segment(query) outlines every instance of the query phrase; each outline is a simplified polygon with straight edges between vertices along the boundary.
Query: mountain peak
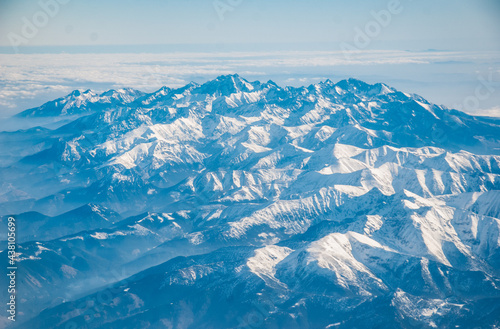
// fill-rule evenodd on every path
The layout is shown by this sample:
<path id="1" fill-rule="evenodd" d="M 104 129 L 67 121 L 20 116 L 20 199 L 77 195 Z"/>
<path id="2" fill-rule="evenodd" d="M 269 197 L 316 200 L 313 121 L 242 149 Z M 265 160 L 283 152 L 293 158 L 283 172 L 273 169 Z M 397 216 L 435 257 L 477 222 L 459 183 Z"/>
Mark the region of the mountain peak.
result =
<path id="1" fill-rule="evenodd" d="M 382 84 L 371 85 L 355 79 L 296 88 L 249 82 L 236 75 L 225 75 L 199 86 L 194 84 L 176 89 L 164 88 L 124 107 L 118 99 L 92 97 L 92 101 L 65 103 L 57 100 L 39 110 L 55 113 L 95 111 L 56 130 L 2 135 L 3 156 L 22 153 L 23 158 L 0 168 L 3 192 L 0 196 L 0 212 L 39 211 L 56 217 L 29 215 L 30 221 L 19 218 L 20 266 L 26 271 L 18 299 L 34 318 L 25 328 L 63 327 L 69 323 L 84 326 L 114 328 L 157 328 L 179 324 L 188 312 L 194 328 L 236 328 L 238 323 L 213 323 L 211 319 L 246 318 L 250 306 L 271 299 L 262 319 L 276 327 L 333 327 L 373 327 L 372 315 L 376 312 L 385 317 L 378 327 L 468 327 L 478 319 L 491 318 L 491 323 L 479 326 L 493 328 L 499 308 L 483 307 L 500 295 L 499 227 L 500 209 L 500 154 L 500 126 L 482 118 L 456 115 L 417 97 L 403 95 Z M 106 291 L 98 287 L 117 287 L 112 303 L 104 303 L 93 324 L 74 310 Z M 367 305 L 378 305 L 383 297 L 386 306 L 367 312 Z M 105 277 L 108 268 L 126 271 Z M 0 230 L 0 240 L 6 241 L 7 230 Z M 416 317 L 402 322 L 409 312 Z M 140 102 L 156 95 L 151 103 Z M 457 311 L 443 316 L 453 306 Z M 467 322 L 453 322 L 466 316 Z"/>
<path id="2" fill-rule="evenodd" d="M 77 90 L 74 90 L 67 95 L 66 97 L 76 97 L 80 96 L 82 92 L 80 90 L 76 89 Z"/>
<path id="3" fill-rule="evenodd" d="M 215 79 L 207 82 L 195 90 L 199 93 L 203 93 L 217 95 L 227 95 L 240 92 L 249 92 L 255 89 L 253 85 L 246 80 L 242 78 L 237 74 L 233 74 L 231 75 L 223 75 L 219 76 Z"/>
<path id="4" fill-rule="evenodd" d="M 375 96 L 376 95 L 384 95 L 397 92 L 397 90 L 383 83 L 370 84 L 358 79 L 354 78 L 349 78 L 340 81 L 333 85 L 342 89 L 355 94 Z"/>
<path id="5" fill-rule="evenodd" d="M 70 98 L 72 97 L 89 96 L 95 95 L 97 94 L 90 89 L 83 91 L 76 89 L 78 90 L 74 90 L 63 98 L 64 99 Z"/>
<path id="6" fill-rule="evenodd" d="M 351 90 L 361 91 L 369 89 L 373 86 L 361 80 L 354 78 L 349 78 L 339 81 L 336 85 L 345 90 L 346 90 L 353 91 Z"/>

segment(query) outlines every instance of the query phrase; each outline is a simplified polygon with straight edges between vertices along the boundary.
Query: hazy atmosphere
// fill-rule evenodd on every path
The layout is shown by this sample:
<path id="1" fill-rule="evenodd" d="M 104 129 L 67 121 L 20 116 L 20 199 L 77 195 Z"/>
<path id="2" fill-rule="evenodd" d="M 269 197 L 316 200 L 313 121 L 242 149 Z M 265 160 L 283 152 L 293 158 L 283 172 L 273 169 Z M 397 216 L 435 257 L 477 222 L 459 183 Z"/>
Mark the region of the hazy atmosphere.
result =
<path id="1" fill-rule="evenodd" d="M 353 77 L 372 83 L 383 82 L 403 91 L 419 94 L 438 104 L 476 114 L 498 116 L 500 100 L 500 2 L 493 0 L 467 1 L 409 1 L 273 1 L 251 0 L 189 1 L 80 1 L 74 0 L 16 1 L 2 0 L 0 7 L 0 117 L 6 118 L 18 112 L 64 95 L 75 89 L 91 89 L 98 91 L 130 86 L 150 93 L 162 86 L 178 87 L 192 81 L 201 83 L 222 74 L 236 72 L 251 80 L 272 80 L 281 85 L 305 85 L 328 79 L 333 81 Z M 478 88 L 486 88 L 479 98 L 476 94 Z"/>
<path id="2" fill-rule="evenodd" d="M 0 283 L 0 329 L 261 329 L 500 328 L 500 0 L 35 0 L 0 0 Z"/>

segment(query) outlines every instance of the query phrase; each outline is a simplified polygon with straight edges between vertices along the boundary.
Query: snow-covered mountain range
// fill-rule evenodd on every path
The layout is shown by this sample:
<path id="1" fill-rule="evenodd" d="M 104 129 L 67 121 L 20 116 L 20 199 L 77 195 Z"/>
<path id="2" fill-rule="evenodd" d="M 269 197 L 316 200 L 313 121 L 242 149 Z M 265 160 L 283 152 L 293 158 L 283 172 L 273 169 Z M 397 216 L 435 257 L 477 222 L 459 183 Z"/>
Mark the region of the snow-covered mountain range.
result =
<path id="1" fill-rule="evenodd" d="M 19 223 L 19 308 L 25 321 L 19 328 L 325 328 L 500 327 L 500 119 L 477 117 L 430 103 L 418 95 L 400 92 L 384 84 L 370 85 L 358 80 L 328 81 L 302 88 L 281 87 L 272 82 L 250 82 L 237 75 L 227 75 L 200 85 L 193 82 L 179 89 L 164 88 L 149 94 L 130 89 L 112 90 L 101 94 L 78 91 L 17 115 L 22 118 L 76 116 L 71 122 L 53 130 L 41 127 L 1 133 L 0 204 L 1 226 L 12 213 Z"/>

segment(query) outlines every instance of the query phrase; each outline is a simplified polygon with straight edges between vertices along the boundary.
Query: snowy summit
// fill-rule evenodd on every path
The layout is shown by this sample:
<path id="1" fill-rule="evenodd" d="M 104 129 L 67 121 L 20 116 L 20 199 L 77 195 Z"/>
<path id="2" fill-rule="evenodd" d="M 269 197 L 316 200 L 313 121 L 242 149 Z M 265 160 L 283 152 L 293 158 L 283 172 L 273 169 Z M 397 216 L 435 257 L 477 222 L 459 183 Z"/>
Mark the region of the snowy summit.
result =
<path id="1" fill-rule="evenodd" d="M 0 133 L 2 143 L 0 209 L 3 224 L 11 214 L 26 223 L 19 239 L 19 266 L 24 272 L 18 299 L 27 321 L 18 328 L 308 328 L 471 327 L 493 328 L 500 325 L 500 119 L 473 116 L 429 102 L 417 95 L 401 92 L 382 83 L 371 85 L 355 79 L 325 82 L 297 88 L 279 86 L 273 82 L 248 81 L 237 75 L 224 75 L 203 84 L 192 83 L 177 89 L 164 87 L 150 94 L 127 88 L 99 93 L 80 90 L 17 115 L 24 120 L 39 117 L 72 117 L 70 122 L 56 129 L 37 128 Z M 82 307 L 87 299 L 93 302 L 91 310 Z"/>

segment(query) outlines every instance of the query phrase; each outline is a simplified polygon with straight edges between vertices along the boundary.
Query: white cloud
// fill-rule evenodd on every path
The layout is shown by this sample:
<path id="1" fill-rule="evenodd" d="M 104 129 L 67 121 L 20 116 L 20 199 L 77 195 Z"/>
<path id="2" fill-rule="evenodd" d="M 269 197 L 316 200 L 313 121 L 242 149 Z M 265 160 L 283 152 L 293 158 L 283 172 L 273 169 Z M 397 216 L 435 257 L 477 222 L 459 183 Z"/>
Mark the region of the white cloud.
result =
<path id="1" fill-rule="evenodd" d="M 496 106 L 498 107 L 494 107 L 487 109 L 479 109 L 474 111 L 469 112 L 469 114 L 477 116 L 483 116 L 496 117 L 500 117 L 500 106 Z"/>
<path id="2" fill-rule="evenodd" d="M 299 52 L 246 52 L 141 54 L 0 54 L 0 112 L 0 116 L 10 115 L 31 106 L 38 106 L 43 102 L 65 94 L 75 89 L 91 89 L 102 91 L 112 88 L 131 87 L 146 91 L 153 91 L 164 85 L 172 87 L 179 87 L 192 80 L 201 82 L 221 74 L 238 73 L 249 79 L 272 79 L 279 83 L 300 85 L 318 82 L 318 77 L 327 76 L 333 80 L 335 75 L 342 78 L 347 76 L 368 77 L 383 82 L 402 81 L 401 85 L 409 92 L 420 92 L 407 83 L 408 89 L 401 77 L 420 84 L 425 91 L 427 82 L 431 87 L 435 67 L 439 64 L 443 71 L 449 70 L 444 63 L 469 62 L 477 64 L 499 57 L 497 53 L 483 52 L 418 52 L 396 51 L 361 51 L 351 54 L 351 59 L 347 59 L 341 51 L 301 51 Z M 413 66 L 414 73 L 399 72 L 400 68 Z M 440 86 L 445 94 L 451 86 Z M 427 67 L 427 76 L 421 78 L 422 72 Z"/>

